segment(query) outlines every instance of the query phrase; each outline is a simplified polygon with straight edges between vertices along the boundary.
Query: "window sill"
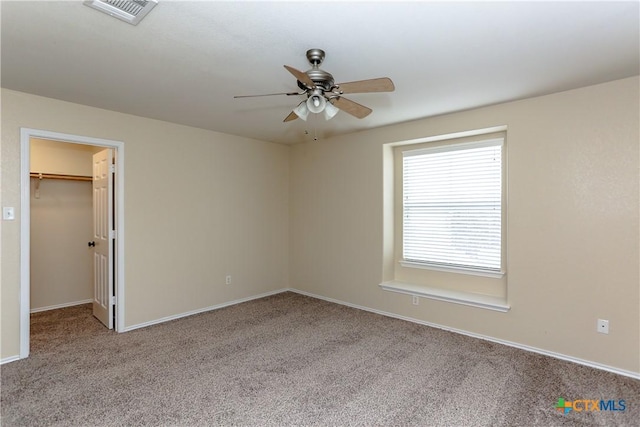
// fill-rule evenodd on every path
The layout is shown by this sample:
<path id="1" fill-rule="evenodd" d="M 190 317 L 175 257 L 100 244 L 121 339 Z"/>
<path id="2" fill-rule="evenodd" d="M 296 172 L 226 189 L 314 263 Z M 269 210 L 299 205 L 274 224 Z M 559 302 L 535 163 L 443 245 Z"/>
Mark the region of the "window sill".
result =
<path id="1" fill-rule="evenodd" d="M 394 292 L 436 300 L 486 309 L 502 312 L 510 311 L 510 307 L 505 299 L 501 298 L 484 295 L 438 288 L 434 288 L 407 283 L 394 281 L 389 281 L 380 284 L 379 286 L 386 291 Z"/>

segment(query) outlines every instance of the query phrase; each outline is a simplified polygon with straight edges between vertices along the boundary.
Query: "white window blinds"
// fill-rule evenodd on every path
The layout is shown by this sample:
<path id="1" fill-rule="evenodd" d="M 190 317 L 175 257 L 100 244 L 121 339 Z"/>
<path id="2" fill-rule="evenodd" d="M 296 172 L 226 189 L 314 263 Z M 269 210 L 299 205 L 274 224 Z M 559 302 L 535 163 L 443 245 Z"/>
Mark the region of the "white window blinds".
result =
<path id="1" fill-rule="evenodd" d="M 493 139 L 486 141 L 407 151 L 403 151 L 403 260 L 427 265 L 497 272 L 501 271 L 502 235 L 502 139 Z"/>

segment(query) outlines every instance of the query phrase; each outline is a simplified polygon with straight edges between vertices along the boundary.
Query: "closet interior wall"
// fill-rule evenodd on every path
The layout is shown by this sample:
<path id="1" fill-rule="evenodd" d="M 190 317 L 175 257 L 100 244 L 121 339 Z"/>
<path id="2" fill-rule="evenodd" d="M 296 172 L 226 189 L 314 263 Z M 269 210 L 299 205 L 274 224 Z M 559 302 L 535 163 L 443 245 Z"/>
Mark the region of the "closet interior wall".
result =
<path id="1" fill-rule="evenodd" d="M 30 304 L 32 312 L 45 310 L 91 302 L 93 298 L 93 267 L 92 252 L 87 243 L 91 240 L 92 228 L 92 156 L 97 147 L 34 139 L 31 142 L 31 236 L 31 269 Z"/>

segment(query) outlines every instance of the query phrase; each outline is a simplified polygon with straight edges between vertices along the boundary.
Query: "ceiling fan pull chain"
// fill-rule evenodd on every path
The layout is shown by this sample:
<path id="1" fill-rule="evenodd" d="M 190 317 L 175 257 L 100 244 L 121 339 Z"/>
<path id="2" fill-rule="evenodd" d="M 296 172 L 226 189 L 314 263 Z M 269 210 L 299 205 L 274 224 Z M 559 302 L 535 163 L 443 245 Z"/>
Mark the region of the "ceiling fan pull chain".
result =
<path id="1" fill-rule="evenodd" d="M 313 128 L 313 140 L 316 141 L 318 140 L 317 133 L 317 120 L 319 120 L 318 115 L 316 114 L 314 114 L 309 123 Z"/>

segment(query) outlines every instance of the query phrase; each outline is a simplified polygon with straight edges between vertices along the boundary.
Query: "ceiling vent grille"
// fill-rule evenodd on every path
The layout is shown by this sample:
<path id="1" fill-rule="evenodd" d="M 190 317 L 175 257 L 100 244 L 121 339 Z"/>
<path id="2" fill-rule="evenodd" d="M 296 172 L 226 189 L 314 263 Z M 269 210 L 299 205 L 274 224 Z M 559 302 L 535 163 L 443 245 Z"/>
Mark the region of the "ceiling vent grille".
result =
<path id="1" fill-rule="evenodd" d="M 157 0 L 88 0 L 83 3 L 92 8 L 96 9 L 133 25 L 137 25 L 151 10 L 157 3 Z"/>

